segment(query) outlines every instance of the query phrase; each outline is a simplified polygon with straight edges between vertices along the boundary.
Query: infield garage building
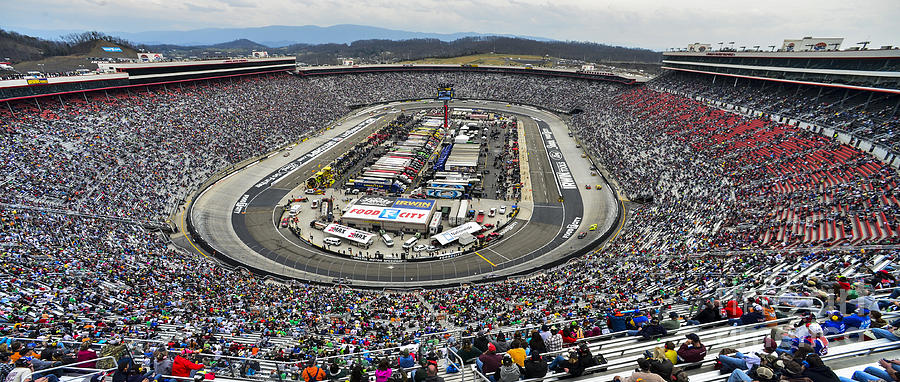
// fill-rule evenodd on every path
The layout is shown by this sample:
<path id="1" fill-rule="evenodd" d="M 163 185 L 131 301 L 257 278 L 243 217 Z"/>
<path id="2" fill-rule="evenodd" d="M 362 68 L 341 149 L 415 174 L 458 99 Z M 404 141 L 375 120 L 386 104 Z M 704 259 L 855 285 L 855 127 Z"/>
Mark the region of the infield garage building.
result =
<path id="1" fill-rule="evenodd" d="M 428 226 L 437 204 L 434 200 L 398 198 L 379 196 L 363 196 L 346 207 L 342 215 L 342 223 L 349 226 L 374 232 L 383 229 L 387 231 L 422 232 L 428 232 Z"/>

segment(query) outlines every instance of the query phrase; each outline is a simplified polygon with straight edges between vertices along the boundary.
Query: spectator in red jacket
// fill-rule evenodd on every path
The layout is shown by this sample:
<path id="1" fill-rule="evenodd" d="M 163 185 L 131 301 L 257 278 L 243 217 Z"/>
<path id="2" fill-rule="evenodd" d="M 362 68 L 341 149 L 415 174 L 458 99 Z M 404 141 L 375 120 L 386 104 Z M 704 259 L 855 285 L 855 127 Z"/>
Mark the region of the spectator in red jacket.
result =
<path id="1" fill-rule="evenodd" d="M 846 276 L 838 276 L 836 279 L 836 285 L 835 285 L 837 290 L 840 290 L 848 291 L 853 289 L 853 287 Z M 834 293 L 839 294 L 839 292 L 837 291 Z"/>
<path id="2" fill-rule="evenodd" d="M 201 370 L 204 366 L 201 364 L 196 364 L 181 355 L 177 355 L 174 359 L 172 367 L 172 372 L 173 376 L 180 377 L 191 377 L 192 371 Z"/>
<path id="3" fill-rule="evenodd" d="M 724 309 L 727 316 L 728 321 L 729 325 L 740 325 L 741 321 L 740 319 L 743 314 L 743 310 L 739 305 L 738 301 L 734 300 L 731 300 L 726 303 L 726 305 Z"/>
<path id="4" fill-rule="evenodd" d="M 575 335 L 570 328 L 566 328 L 561 331 L 561 333 L 563 338 L 563 342 L 564 346 L 570 346 L 577 342 L 577 338 L 575 338 Z"/>
<path id="5" fill-rule="evenodd" d="M 80 349 L 76 355 L 76 362 L 78 362 L 77 367 L 86 368 L 96 368 L 96 362 L 86 362 L 82 363 L 80 362 L 96 359 L 98 358 L 97 353 L 90 349 L 91 343 L 90 341 L 85 341 L 80 345 Z"/>

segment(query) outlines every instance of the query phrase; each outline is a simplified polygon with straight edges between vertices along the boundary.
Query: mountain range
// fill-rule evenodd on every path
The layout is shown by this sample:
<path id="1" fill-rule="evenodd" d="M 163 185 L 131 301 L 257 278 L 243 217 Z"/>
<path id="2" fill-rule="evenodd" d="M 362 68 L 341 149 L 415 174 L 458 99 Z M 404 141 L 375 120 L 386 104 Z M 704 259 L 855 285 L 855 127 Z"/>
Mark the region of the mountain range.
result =
<path id="1" fill-rule="evenodd" d="M 505 34 L 489 34 L 472 32 L 440 33 L 416 32 L 353 24 L 341 24 L 324 27 L 312 25 L 296 26 L 273 26 L 242 28 L 210 28 L 181 31 L 154 31 L 134 32 L 102 31 L 107 34 L 119 37 L 137 44 L 156 45 L 205 46 L 236 40 L 251 40 L 257 44 L 272 48 L 298 44 L 308 44 L 312 45 L 332 43 L 345 44 L 360 40 L 382 39 L 387 40 L 434 39 L 447 42 L 467 37 L 499 36 L 524 38 L 539 41 L 554 41 L 547 38 Z M 63 35 L 78 31 L 64 30 L 40 30 L 25 28 L 6 28 L 28 35 L 53 40 Z"/>

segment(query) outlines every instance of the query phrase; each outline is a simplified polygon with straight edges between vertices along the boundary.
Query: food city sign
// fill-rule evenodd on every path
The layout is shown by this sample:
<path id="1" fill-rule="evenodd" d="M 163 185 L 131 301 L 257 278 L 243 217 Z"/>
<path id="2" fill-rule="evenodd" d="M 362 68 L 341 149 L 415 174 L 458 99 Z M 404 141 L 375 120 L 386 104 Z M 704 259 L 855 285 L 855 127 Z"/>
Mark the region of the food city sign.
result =
<path id="1" fill-rule="evenodd" d="M 428 224 L 429 210 L 399 208 L 395 208 L 368 206 L 359 206 L 357 205 L 349 209 L 342 217 L 344 218 L 368 220 L 372 221 L 393 222 L 421 224 Z"/>

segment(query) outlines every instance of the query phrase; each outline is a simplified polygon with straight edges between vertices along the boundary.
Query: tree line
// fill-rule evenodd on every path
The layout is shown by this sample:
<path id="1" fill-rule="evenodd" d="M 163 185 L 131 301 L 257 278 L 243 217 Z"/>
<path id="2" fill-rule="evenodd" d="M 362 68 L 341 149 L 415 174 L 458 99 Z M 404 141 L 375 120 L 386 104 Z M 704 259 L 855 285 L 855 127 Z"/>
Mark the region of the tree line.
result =
<path id="1" fill-rule="evenodd" d="M 489 53 L 545 56 L 593 62 L 625 62 L 658 64 L 662 59 L 661 53 L 646 49 L 607 45 L 589 42 L 567 41 L 540 41 L 513 37 L 481 36 L 463 38 L 448 42 L 436 39 L 384 40 L 361 40 L 346 44 L 298 44 L 277 48 L 266 48 L 270 53 L 296 55 L 299 61 L 309 64 L 336 64 L 340 58 L 353 58 L 366 63 L 389 63 L 430 58 L 444 58 Z M 57 41 L 46 40 L 0 29 L 0 58 L 15 62 L 37 60 L 48 57 L 87 53 L 92 42 L 102 40 L 133 49 L 141 48 L 151 51 L 164 52 L 168 55 L 201 56 L 202 52 L 214 49 L 234 55 L 249 55 L 250 50 L 263 48 L 250 41 L 240 40 L 241 44 L 224 43 L 215 45 L 186 47 L 171 45 L 136 45 L 127 40 L 95 31 L 67 34 Z"/>
<path id="2" fill-rule="evenodd" d="M 433 39 L 417 39 L 397 41 L 389 40 L 361 40 L 347 44 L 293 45 L 277 49 L 269 49 L 281 53 L 298 55 L 298 59 L 309 64 L 334 62 L 340 57 L 351 57 L 368 61 L 395 62 L 428 58 L 444 58 L 487 53 L 537 55 L 595 62 L 626 62 L 659 63 L 662 58 L 661 53 L 646 49 L 614 46 L 589 42 L 565 41 L 539 41 L 521 38 L 503 37 L 468 37 L 449 42 Z"/>
<path id="3" fill-rule="evenodd" d="M 85 53 L 91 49 L 90 43 L 100 40 L 107 41 L 125 47 L 131 48 L 135 45 L 124 39 L 107 35 L 101 32 L 91 31 L 80 33 L 73 33 L 62 36 L 60 40 L 53 41 L 25 35 L 0 29 L 0 59 L 17 63 L 17 62 L 38 60 L 49 57 Z"/>

